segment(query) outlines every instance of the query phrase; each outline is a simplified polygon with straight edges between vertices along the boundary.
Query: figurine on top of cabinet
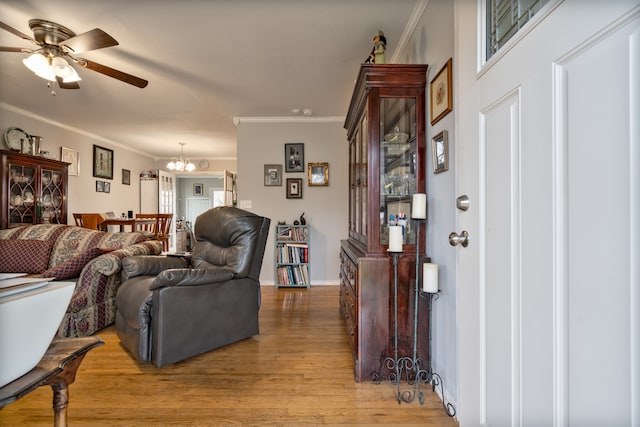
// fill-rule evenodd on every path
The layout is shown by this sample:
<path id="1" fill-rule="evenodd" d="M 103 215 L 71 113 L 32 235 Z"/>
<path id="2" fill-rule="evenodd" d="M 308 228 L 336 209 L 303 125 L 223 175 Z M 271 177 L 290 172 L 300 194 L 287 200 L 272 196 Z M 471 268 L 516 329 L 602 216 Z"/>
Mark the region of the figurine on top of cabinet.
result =
<path id="1" fill-rule="evenodd" d="M 379 30 L 373 39 L 374 45 L 370 55 L 365 62 L 369 64 L 385 64 L 386 40 L 383 31 Z"/>

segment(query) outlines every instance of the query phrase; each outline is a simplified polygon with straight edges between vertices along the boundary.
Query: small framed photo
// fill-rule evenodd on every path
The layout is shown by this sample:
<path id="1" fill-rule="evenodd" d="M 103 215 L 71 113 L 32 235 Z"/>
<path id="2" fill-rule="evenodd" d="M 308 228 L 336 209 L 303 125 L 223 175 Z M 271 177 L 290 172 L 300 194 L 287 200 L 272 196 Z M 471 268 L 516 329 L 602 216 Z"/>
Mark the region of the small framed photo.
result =
<path id="1" fill-rule="evenodd" d="M 104 192 L 106 193 L 110 193 L 110 184 L 112 183 L 105 181 L 104 184 Z"/>
<path id="2" fill-rule="evenodd" d="M 286 143 L 285 146 L 285 172 L 304 172 L 304 143 Z"/>
<path id="3" fill-rule="evenodd" d="M 69 163 L 68 170 L 68 175 L 73 176 L 79 176 L 79 152 L 75 150 L 69 148 L 61 147 L 61 155 L 60 157 L 61 161 Z"/>
<path id="4" fill-rule="evenodd" d="M 314 163 L 308 162 L 308 186 L 329 186 L 329 166 L 328 162 L 320 163 Z"/>
<path id="5" fill-rule="evenodd" d="M 444 130 L 432 138 L 432 149 L 433 169 L 434 175 L 445 171 L 449 169 L 448 136 L 448 132 Z"/>
<path id="6" fill-rule="evenodd" d="M 276 164 L 264 164 L 264 186 L 282 186 L 282 165 Z"/>
<path id="7" fill-rule="evenodd" d="M 286 183 L 286 195 L 287 199 L 302 198 L 302 178 L 287 178 Z"/>
<path id="8" fill-rule="evenodd" d="M 196 183 L 194 184 L 193 185 L 193 195 L 198 196 L 203 196 L 203 184 L 201 183 Z"/>
<path id="9" fill-rule="evenodd" d="M 97 179 L 96 184 L 96 192 L 104 192 L 104 181 L 98 181 Z"/>
<path id="10" fill-rule="evenodd" d="M 450 57 L 447 62 L 431 81 L 430 84 L 430 123 L 433 125 L 449 113 L 452 109 L 452 60 Z"/>
<path id="11" fill-rule="evenodd" d="M 93 176 L 98 178 L 113 179 L 113 150 L 102 147 L 97 145 L 93 145 Z"/>
<path id="12" fill-rule="evenodd" d="M 130 170 L 124 169 L 122 169 L 122 184 L 125 185 L 130 185 L 131 181 L 130 180 L 131 174 Z"/>

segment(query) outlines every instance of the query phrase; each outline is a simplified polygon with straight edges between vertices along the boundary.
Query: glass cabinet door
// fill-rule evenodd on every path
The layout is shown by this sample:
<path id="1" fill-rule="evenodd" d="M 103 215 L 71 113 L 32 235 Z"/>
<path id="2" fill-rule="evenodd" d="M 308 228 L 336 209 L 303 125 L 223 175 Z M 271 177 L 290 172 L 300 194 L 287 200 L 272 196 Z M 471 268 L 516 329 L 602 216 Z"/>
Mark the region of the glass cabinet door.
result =
<path id="1" fill-rule="evenodd" d="M 349 203 L 350 215 L 349 228 L 350 236 L 366 245 L 367 225 L 368 186 L 367 185 L 368 180 L 367 121 L 366 116 L 362 120 L 353 136 L 349 147 L 350 165 L 350 192 Z"/>
<path id="2" fill-rule="evenodd" d="M 63 189 L 62 175 L 60 171 L 42 168 L 41 177 L 41 197 L 38 204 L 38 213 L 42 223 L 62 223 L 61 219 L 63 199 L 64 192 Z"/>
<path id="3" fill-rule="evenodd" d="M 37 194 L 35 190 L 35 173 L 36 169 L 32 166 L 16 163 L 12 163 L 9 167 L 10 171 L 9 184 L 9 218 L 10 226 L 16 226 L 26 224 L 33 224 L 35 221 L 35 199 Z"/>
<path id="4" fill-rule="evenodd" d="M 379 146 L 380 170 L 380 197 L 379 201 L 380 213 L 380 245 L 388 245 L 388 225 L 399 225 L 403 227 L 403 236 L 404 244 L 415 244 L 415 231 L 412 226 L 411 217 L 412 196 L 417 191 L 416 168 L 416 98 L 380 98 L 380 139 Z"/>

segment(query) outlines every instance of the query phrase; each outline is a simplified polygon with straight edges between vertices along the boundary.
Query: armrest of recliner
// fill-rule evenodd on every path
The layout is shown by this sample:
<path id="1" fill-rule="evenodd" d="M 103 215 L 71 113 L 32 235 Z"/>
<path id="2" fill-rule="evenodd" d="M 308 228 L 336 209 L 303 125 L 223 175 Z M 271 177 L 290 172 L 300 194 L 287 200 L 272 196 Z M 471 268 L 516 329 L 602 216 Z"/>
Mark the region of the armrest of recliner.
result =
<path id="1" fill-rule="evenodd" d="M 221 267 L 211 267 L 207 268 L 201 268 L 189 269 L 185 268 L 171 269 L 160 272 L 148 288 L 151 290 L 171 286 L 190 286 L 205 285 L 215 283 L 224 282 L 233 279 L 235 275 L 234 271 Z"/>
<path id="2" fill-rule="evenodd" d="M 188 260 L 180 257 L 166 256 L 155 256 L 140 255 L 123 258 L 121 262 L 123 273 L 125 277 L 123 281 L 127 279 L 139 276 L 155 276 L 168 269 L 178 269 L 187 268 L 189 265 Z"/>

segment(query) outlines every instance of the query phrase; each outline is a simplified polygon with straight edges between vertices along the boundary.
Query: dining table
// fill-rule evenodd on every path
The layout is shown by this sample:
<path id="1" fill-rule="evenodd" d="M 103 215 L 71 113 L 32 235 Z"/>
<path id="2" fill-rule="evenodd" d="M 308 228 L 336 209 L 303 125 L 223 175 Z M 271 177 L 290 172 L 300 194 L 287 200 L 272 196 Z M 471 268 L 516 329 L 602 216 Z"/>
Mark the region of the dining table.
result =
<path id="1" fill-rule="evenodd" d="M 99 225 L 105 229 L 108 226 L 119 226 L 119 231 L 124 232 L 126 226 L 130 227 L 130 231 L 136 231 L 138 225 L 145 224 L 153 224 L 157 221 L 153 219 L 124 218 L 107 218 Z"/>

